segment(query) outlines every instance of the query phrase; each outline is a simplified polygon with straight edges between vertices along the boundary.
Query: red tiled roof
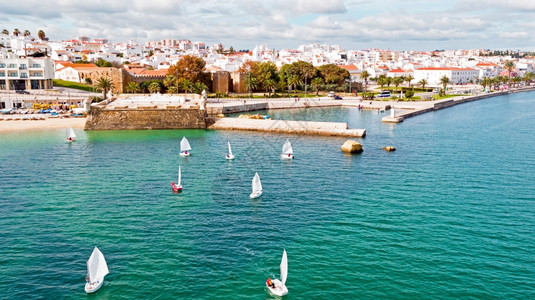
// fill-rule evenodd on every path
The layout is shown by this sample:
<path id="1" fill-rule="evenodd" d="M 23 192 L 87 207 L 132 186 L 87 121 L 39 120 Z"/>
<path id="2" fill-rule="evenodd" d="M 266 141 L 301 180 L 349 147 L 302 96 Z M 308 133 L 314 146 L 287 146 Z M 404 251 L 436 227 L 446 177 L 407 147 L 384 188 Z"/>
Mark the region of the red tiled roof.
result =
<path id="1" fill-rule="evenodd" d="M 338 65 L 338 67 L 342 68 L 348 71 L 356 71 L 359 69 L 354 65 Z"/>
<path id="2" fill-rule="evenodd" d="M 418 70 L 438 71 L 474 71 L 474 69 L 470 68 L 456 68 L 438 67 L 429 67 L 425 68 L 420 68 L 416 70 Z"/>
<path id="3" fill-rule="evenodd" d="M 392 70 L 388 71 L 391 73 L 406 73 L 406 71 L 400 68 Z"/>

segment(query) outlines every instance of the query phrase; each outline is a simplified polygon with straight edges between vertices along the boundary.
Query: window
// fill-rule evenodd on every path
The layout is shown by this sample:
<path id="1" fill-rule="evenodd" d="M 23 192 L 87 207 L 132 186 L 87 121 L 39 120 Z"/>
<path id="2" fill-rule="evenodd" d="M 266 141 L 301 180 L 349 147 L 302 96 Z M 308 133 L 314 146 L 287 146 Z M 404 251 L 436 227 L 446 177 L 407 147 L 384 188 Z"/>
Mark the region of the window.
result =
<path id="1" fill-rule="evenodd" d="M 33 63 L 32 68 L 41 68 L 41 65 L 39 64 L 34 64 Z"/>
<path id="2" fill-rule="evenodd" d="M 20 67 L 18 68 L 22 69 L 26 69 L 26 64 L 20 64 Z"/>
<path id="3" fill-rule="evenodd" d="M 5 77 L 5 72 L 0 72 L 0 77 Z"/>
<path id="4" fill-rule="evenodd" d="M 10 72 L 9 75 L 9 77 L 18 77 L 18 73 L 16 72 Z"/>
<path id="5" fill-rule="evenodd" d="M 17 68 L 17 65 L 15 64 L 9 64 L 9 68 Z"/>
<path id="6" fill-rule="evenodd" d="M 28 77 L 27 73 L 21 73 L 20 77 L 23 78 L 28 78 Z"/>
<path id="7" fill-rule="evenodd" d="M 42 73 L 34 73 L 29 75 L 32 77 L 42 77 L 43 76 Z"/>
<path id="8" fill-rule="evenodd" d="M 4 68 L 7 66 L 3 63 L 0 63 L 0 68 Z"/>

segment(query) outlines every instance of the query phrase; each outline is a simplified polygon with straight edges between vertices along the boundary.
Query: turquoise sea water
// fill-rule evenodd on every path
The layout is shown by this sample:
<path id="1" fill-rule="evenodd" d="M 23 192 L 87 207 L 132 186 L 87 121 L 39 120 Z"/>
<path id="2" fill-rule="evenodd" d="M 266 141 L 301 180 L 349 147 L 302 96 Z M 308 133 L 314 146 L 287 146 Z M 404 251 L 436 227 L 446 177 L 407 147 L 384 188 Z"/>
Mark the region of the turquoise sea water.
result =
<path id="1" fill-rule="evenodd" d="M 64 144 L 64 130 L 0 134 L 0 276 L 1 298 L 16 299 L 40 298 L 149 299 L 271 299 L 263 284 L 268 276 L 277 277 L 283 248 L 289 253 L 288 299 L 391 299 L 395 298 L 454 299 L 458 298 L 535 299 L 535 290 L 535 105 L 535 93 L 522 93 L 465 104 L 412 118 L 396 125 L 380 123 L 381 113 L 345 108 L 297 110 L 268 112 L 280 120 L 286 118 L 349 122 L 350 127 L 367 129 L 363 154 L 350 156 L 339 151 L 345 138 L 291 136 L 242 132 L 186 130 L 160 131 L 83 132 L 77 129 L 78 142 Z M 87 296 L 84 291 L 85 264 L 95 245 L 106 257 L 110 271 L 100 292 Z M 259 199 L 249 200 L 251 180 L 256 171 L 261 177 L 265 194 Z M 296 160 L 286 163 L 278 158 L 285 138 L 292 140 Z M 170 182 L 175 180 L 179 163 L 182 167 L 184 193 L 171 194 Z M 193 155 L 185 159 L 178 157 L 179 141 L 184 135 L 190 140 Z M 236 161 L 225 161 L 227 139 L 232 143 Z M 390 154 L 380 149 L 389 144 L 398 148 Z"/>

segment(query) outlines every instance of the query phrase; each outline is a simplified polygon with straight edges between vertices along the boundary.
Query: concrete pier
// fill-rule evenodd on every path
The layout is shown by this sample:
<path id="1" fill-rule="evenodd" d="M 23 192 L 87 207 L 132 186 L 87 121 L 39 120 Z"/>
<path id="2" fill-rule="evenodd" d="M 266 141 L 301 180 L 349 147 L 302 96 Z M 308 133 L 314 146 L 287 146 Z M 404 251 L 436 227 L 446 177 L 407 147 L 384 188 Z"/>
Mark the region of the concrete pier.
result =
<path id="1" fill-rule="evenodd" d="M 358 137 L 363 137 L 367 134 L 365 129 L 348 129 L 348 124 L 340 122 L 322 122 L 300 121 L 274 120 L 242 119 L 236 118 L 219 118 L 221 119 L 216 119 L 214 123 L 208 127 L 208 129 L 227 130 L 244 130 L 251 131 L 270 132 L 292 134 L 316 135 L 331 136 Z"/>

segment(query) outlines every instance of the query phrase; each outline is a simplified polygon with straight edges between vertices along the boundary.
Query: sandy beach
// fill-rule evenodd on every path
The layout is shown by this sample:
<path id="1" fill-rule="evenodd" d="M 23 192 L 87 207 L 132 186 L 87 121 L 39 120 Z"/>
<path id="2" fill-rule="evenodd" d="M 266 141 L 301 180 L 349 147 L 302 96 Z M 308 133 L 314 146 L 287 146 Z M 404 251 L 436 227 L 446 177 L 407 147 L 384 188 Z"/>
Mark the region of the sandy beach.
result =
<path id="1" fill-rule="evenodd" d="M 85 125 L 86 118 L 48 118 L 44 120 L 5 120 L 11 118 L 8 116 L 4 116 L 2 120 L 0 120 L 0 132 L 8 132 L 30 130 L 45 130 L 61 128 L 65 128 L 69 126 L 75 129 L 83 129 Z"/>

